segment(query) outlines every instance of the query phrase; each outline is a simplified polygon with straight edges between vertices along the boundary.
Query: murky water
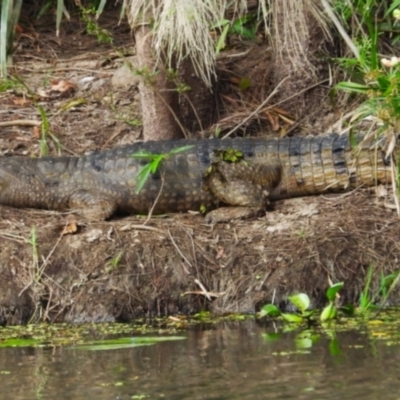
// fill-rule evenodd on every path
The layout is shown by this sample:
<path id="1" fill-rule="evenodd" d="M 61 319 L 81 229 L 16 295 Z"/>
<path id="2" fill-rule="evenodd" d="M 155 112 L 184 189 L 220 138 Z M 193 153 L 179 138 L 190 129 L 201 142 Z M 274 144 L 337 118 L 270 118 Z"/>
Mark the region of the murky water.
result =
<path id="1" fill-rule="evenodd" d="M 375 336 L 357 331 L 338 333 L 325 333 L 314 343 L 308 340 L 300 340 L 296 333 L 287 333 L 272 341 L 266 339 L 265 332 L 272 332 L 271 328 L 261 327 L 249 321 L 239 324 L 227 323 L 210 330 L 195 329 L 185 333 L 186 340 L 166 342 L 144 347 L 110 351 L 88 351 L 65 347 L 51 348 L 16 348 L 0 349 L 0 400 L 43 399 L 93 399 L 106 400 L 122 399 L 354 399 L 400 399 L 400 344 L 371 338 Z"/>

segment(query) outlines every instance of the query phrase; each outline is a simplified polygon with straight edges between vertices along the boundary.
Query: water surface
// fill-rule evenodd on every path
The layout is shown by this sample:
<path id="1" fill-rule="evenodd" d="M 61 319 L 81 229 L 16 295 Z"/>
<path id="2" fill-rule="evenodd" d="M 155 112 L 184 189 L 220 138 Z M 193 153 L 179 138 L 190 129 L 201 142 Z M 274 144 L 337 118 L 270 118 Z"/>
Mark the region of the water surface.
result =
<path id="1" fill-rule="evenodd" d="M 239 323 L 223 323 L 211 329 L 193 329 L 184 333 L 185 340 L 165 342 L 150 346 L 108 351 L 90 351 L 67 347 L 45 348 L 12 348 L 0 349 L 0 399 L 26 400 L 39 399 L 86 399 L 112 400 L 145 399 L 355 399 L 400 399 L 400 345 L 395 342 L 390 343 L 360 330 L 323 335 L 308 348 L 302 348 L 306 342 L 298 340 L 298 332 L 283 334 L 275 341 L 266 340 L 265 333 L 274 331 L 273 327 L 262 327 L 251 321 Z"/>

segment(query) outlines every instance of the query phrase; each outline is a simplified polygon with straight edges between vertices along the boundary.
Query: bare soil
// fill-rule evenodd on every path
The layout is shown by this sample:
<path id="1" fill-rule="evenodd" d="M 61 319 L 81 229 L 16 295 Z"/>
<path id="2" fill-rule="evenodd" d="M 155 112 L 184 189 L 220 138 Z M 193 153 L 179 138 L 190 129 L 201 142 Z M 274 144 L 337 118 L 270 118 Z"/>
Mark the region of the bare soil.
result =
<path id="1" fill-rule="evenodd" d="M 138 316 L 157 316 L 210 310 L 219 314 L 233 312 L 253 313 L 266 303 L 273 301 L 284 306 L 288 295 L 302 290 L 310 295 L 315 306 L 324 305 L 324 293 L 330 281 L 346 283 L 339 302 L 356 302 L 365 282 L 366 271 L 371 264 L 375 268 L 374 288 L 381 272 L 387 274 L 398 269 L 400 254 L 398 215 L 386 202 L 377 200 L 375 193 L 364 189 L 342 195 L 293 199 L 279 202 L 262 218 L 212 226 L 206 224 L 201 215 L 179 214 L 152 218 L 146 224 L 144 217 L 132 216 L 93 223 L 71 222 L 70 216 L 51 211 L 14 209 L 0 205 L 0 324 L 18 324 L 30 321 L 72 322 L 129 321 Z M 125 23 L 115 28 L 115 15 L 102 21 L 114 37 L 114 48 L 97 42 L 97 38 L 86 34 L 85 25 L 77 20 L 64 24 L 59 38 L 54 37 L 54 21 L 42 19 L 34 27 L 22 21 L 23 30 L 14 59 L 13 72 L 21 78 L 29 89 L 16 86 L 0 94 L 0 155 L 40 156 L 40 128 L 15 122 L 21 120 L 40 121 L 39 105 L 45 110 L 53 136 L 46 137 L 50 155 L 77 154 L 131 143 L 140 138 L 141 128 L 137 123 L 141 118 L 137 85 L 134 78 L 125 84 L 115 83 L 115 74 L 126 59 L 131 60 L 135 52 L 129 28 Z M 258 97 L 270 92 L 268 77 L 268 54 L 262 45 L 240 44 L 230 50 L 242 53 L 245 46 L 248 51 L 239 64 L 226 55 L 221 70 L 221 127 L 228 129 L 247 111 L 236 104 L 245 104 L 242 92 L 237 90 L 237 76 L 260 77 Z M 309 98 L 311 121 L 315 120 L 316 110 L 320 110 L 321 118 L 309 129 L 320 131 L 329 115 L 324 101 L 313 94 Z M 256 120 L 264 135 L 279 118 L 265 113 Z M 74 90 L 60 93 L 51 91 L 61 79 L 73 83 Z M 391 304 L 399 304 L 399 294 L 396 290 L 391 297 Z M 66 235 L 64 228 L 76 225 L 77 231 Z M 236 113 L 228 113 L 227 103 L 236 105 Z M 258 101 L 255 93 L 250 91 L 253 103 Z"/>

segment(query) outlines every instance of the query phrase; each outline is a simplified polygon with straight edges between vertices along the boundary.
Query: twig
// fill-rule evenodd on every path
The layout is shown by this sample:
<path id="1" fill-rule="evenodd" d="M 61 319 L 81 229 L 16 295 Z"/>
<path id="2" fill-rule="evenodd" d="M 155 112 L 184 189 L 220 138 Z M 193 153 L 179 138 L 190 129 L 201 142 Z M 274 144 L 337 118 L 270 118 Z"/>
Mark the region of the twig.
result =
<path id="1" fill-rule="evenodd" d="M 223 140 L 224 139 L 228 137 L 249 120 L 261 110 L 268 102 L 277 92 L 279 88 L 289 77 L 286 77 L 277 85 L 273 91 L 258 107 L 241 122 L 235 127 L 229 131 L 226 135 L 223 136 Z"/>
<path id="2" fill-rule="evenodd" d="M 15 126 L 40 126 L 42 122 L 41 121 L 29 120 L 22 119 L 20 120 L 15 120 L 0 122 L 0 127 Z"/>
<path id="3" fill-rule="evenodd" d="M 212 301 L 211 300 L 211 297 L 209 293 L 205 288 L 201 282 L 197 279 L 195 279 L 194 282 L 202 289 L 204 296 L 206 296 L 208 300 Z"/>
<path id="4" fill-rule="evenodd" d="M 183 254 L 180 250 L 173 238 L 170 232 L 170 230 L 168 230 L 168 233 L 172 243 L 180 255 L 188 264 L 192 269 L 192 265 L 189 261 Z"/>
<path id="5" fill-rule="evenodd" d="M 157 196 L 151 208 L 150 209 L 146 219 L 143 224 L 143 226 L 147 224 L 151 218 L 152 214 L 157 203 L 161 195 L 163 189 L 164 183 L 164 178 L 162 174 L 161 175 L 161 186 Z"/>
<path id="6" fill-rule="evenodd" d="M 150 231 L 157 232 L 162 234 L 166 234 L 166 232 L 156 228 L 149 226 L 133 224 L 129 224 L 131 225 L 125 225 L 118 230 L 123 232 L 129 229 L 147 230 Z"/>

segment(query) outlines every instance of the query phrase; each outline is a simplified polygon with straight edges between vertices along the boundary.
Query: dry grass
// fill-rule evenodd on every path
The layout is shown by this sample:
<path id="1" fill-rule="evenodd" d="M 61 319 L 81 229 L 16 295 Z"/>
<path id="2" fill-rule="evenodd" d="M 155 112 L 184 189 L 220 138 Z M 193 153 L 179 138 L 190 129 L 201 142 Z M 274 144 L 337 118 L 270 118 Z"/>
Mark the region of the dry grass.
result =
<path id="1" fill-rule="evenodd" d="M 269 22 L 272 33 L 272 41 L 274 49 L 283 62 L 292 64 L 294 69 L 299 69 L 309 76 L 315 74 L 313 63 L 309 58 L 308 43 L 310 37 L 309 32 L 311 28 L 310 26 L 313 22 L 318 24 L 322 29 L 327 38 L 331 38 L 330 33 L 329 21 L 324 13 L 320 0 L 295 0 L 277 1 L 269 0 L 269 6 L 271 10 L 271 18 Z M 309 16 L 313 17 L 314 21 L 309 21 Z"/>
<path id="2" fill-rule="evenodd" d="M 165 56 L 171 66 L 173 62 L 178 66 L 183 59 L 191 58 L 196 72 L 208 86 L 211 86 L 212 77 L 215 73 L 215 44 L 210 34 L 210 26 L 223 19 L 228 4 L 227 0 L 195 0 L 189 1 L 179 0 L 150 1 L 146 0 L 131 0 L 128 15 L 132 28 L 144 23 L 149 24 L 151 18 L 154 22 L 154 28 L 153 43 L 158 63 Z M 246 0 L 235 1 L 235 13 L 243 13 L 246 9 Z"/>

